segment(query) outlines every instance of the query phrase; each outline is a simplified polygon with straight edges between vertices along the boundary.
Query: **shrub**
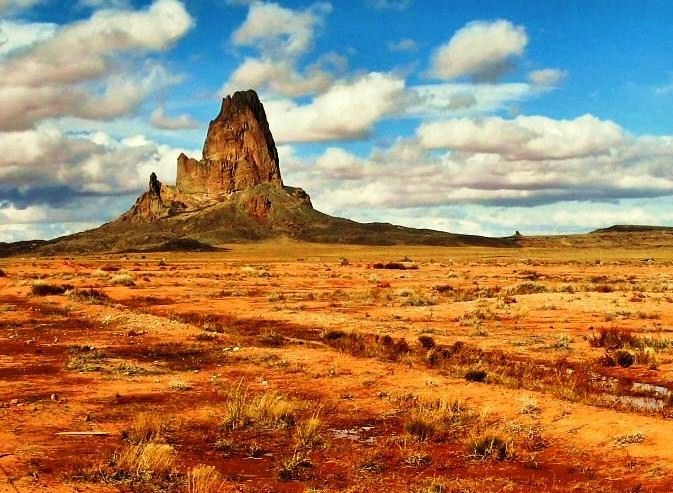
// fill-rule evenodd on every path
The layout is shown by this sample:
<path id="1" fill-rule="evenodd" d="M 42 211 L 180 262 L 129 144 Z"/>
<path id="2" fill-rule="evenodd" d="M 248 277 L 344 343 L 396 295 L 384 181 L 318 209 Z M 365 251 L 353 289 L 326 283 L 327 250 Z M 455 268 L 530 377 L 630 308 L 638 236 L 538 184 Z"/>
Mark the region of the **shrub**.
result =
<path id="1" fill-rule="evenodd" d="M 486 370 L 476 369 L 471 369 L 466 372 L 465 377 L 466 381 L 479 382 L 483 382 L 486 380 L 487 374 Z"/>
<path id="2" fill-rule="evenodd" d="M 547 292 L 547 288 L 542 284 L 534 282 L 523 282 L 511 287 L 507 289 L 507 294 L 512 295 L 523 295 L 540 293 Z"/>
<path id="3" fill-rule="evenodd" d="M 322 335 L 322 338 L 327 341 L 334 341 L 340 339 L 346 335 L 345 331 L 339 330 L 327 330 L 329 331 L 325 331 Z"/>
<path id="4" fill-rule="evenodd" d="M 200 464 L 191 469 L 187 474 L 188 493 L 214 493 L 220 490 L 223 484 L 222 477 L 215 467 L 207 465 Z"/>
<path id="5" fill-rule="evenodd" d="M 587 339 L 591 347 L 602 347 L 608 349 L 616 349 L 624 347 L 637 345 L 637 339 L 627 330 L 620 330 L 612 328 L 609 329 L 601 328 L 598 335 L 594 334 Z"/>
<path id="6" fill-rule="evenodd" d="M 167 475 L 171 472 L 175 459 L 175 451 L 171 445 L 152 442 L 148 442 L 135 445 L 128 446 L 112 459 L 118 469 L 132 476 L 153 475 Z"/>
<path id="7" fill-rule="evenodd" d="M 155 413 L 146 412 L 136 415 L 133 422 L 128 429 L 122 430 L 122 438 L 134 444 L 139 444 L 147 442 L 156 442 L 160 441 L 161 434 L 164 429 L 164 425 L 160 416 Z"/>
<path id="8" fill-rule="evenodd" d="M 428 350 L 434 347 L 435 343 L 434 339 L 430 336 L 426 335 L 422 335 L 418 337 L 418 340 L 421 345 L 424 349 Z"/>
<path id="9" fill-rule="evenodd" d="M 268 331 L 258 337 L 259 342 L 264 346 L 275 347 L 281 347 L 287 343 L 287 338 L 282 335 L 277 333 L 274 331 Z"/>
<path id="10" fill-rule="evenodd" d="M 385 263 L 381 262 L 376 263 L 372 264 L 372 268 L 377 269 L 404 270 L 417 270 L 418 266 L 414 264 L 408 265 L 398 262 L 389 262 Z"/>
<path id="11" fill-rule="evenodd" d="M 297 425 L 295 435 L 296 449 L 305 449 L 303 450 L 311 449 L 315 446 L 320 443 L 321 439 L 320 434 L 320 427 L 321 423 L 316 414 L 307 420 Z"/>
<path id="12" fill-rule="evenodd" d="M 308 458 L 296 451 L 292 456 L 282 461 L 279 473 L 279 479 L 283 481 L 288 481 L 301 479 L 301 469 L 311 468 L 312 464 Z"/>
<path id="13" fill-rule="evenodd" d="M 469 450 L 473 456 L 482 459 L 487 459 L 494 458 L 498 460 L 504 460 L 512 456 L 512 442 L 504 439 L 497 435 L 489 434 L 485 434 L 472 440 L 469 445 Z"/>
<path id="14" fill-rule="evenodd" d="M 290 426 L 295 423 L 294 406 L 283 397 L 275 393 L 265 393 L 254 399 L 249 397 L 248 390 L 241 381 L 231 392 L 225 405 L 225 416 L 223 426 L 227 429 L 233 430 L 255 424 L 278 427 Z"/>
<path id="15" fill-rule="evenodd" d="M 73 286 L 69 284 L 59 285 L 50 284 L 41 282 L 35 282 L 31 287 L 31 294 L 34 296 L 42 296 L 59 295 L 63 294 L 67 291 L 73 289 Z"/>
<path id="16" fill-rule="evenodd" d="M 127 274 L 118 274 L 120 275 L 113 276 L 110 280 L 112 285 L 120 285 L 130 287 L 136 286 L 133 277 Z"/>
<path id="17" fill-rule="evenodd" d="M 635 361 L 635 357 L 632 351 L 624 349 L 620 349 L 615 352 L 615 359 L 617 363 L 620 367 L 626 368 L 632 366 Z"/>
<path id="18" fill-rule="evenodd" d="M 406 423 L 404 428 L 407 433 L 413 436 L 420 441 L 424 441 L 434 435 L 435 431 L 435 427 L 432 421 L 422 416 L 416 416 Z"/>
<path id="19" fill-rule="evenodd" d="M 105 293 L 97 289 L 89 288 L 91 289 L 74 289 L 69 292 L 69 297 L 73 300 L 78 301 L 82 301 L 95 303 L 99 303 L 109 301 L 109 296 Z"/>
<path id="20" fill-rule="evenodd" d="M 103 370 L 103 361 L 107 359 L 107 355 L 94 347 L 83 346 L 70 348 L 69 351 L 73 355 L 66 364 L 66 369 L 74 371 L 85 372 L 93 372 Z"/>

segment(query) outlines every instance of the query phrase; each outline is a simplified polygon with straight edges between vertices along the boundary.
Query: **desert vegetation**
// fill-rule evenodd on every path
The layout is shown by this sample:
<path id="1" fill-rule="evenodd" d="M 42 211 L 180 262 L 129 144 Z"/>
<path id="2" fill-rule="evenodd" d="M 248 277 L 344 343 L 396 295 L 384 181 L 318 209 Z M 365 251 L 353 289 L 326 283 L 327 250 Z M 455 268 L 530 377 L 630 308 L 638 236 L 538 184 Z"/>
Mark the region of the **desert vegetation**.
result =
<path id="1" fill-rule="evenodd" d="M 277 491 L 409 491 L 414 493 L 458 491 L 669 491 L 671 450 L 667 443 L 673 400 L 668 374 L 673 364 L 673 256 L 642 264 L 636 251 L 595 262 L 599 253 L 533 252 L 408 247 L 371 249 L 313 246 L 274 248 L 258 245 L 200 254 L 138 254 L 60 259 L 7 260 L 0 267 L 12 275 L 0 279 L 0 386 L 2 463 L 18 492 L 32 489 L 195 493 Z"/>

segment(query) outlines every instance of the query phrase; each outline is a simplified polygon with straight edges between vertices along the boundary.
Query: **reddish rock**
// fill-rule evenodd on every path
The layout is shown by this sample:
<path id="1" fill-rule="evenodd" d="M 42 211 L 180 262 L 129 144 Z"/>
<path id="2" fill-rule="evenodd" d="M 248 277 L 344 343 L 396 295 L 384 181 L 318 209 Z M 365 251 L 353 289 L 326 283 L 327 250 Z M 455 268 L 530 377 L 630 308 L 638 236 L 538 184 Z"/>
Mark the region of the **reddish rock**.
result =
<path id="1" fill-rule="evenodd" d="M 217 118 L 210 123 L 203 150 L 203 158 L 199 161 L 181 154 L 178 159 L 177 179 L 176 184 L 178 191 L 187 194 L 207 193 L 212 194 L 228 194 L 244 190 L 262 183 L 270 183 L 282 189 L 282 183 L 277 152 L 263 106 L 254 90 L 236 92 L 223 100 L 221 110 Z"/>

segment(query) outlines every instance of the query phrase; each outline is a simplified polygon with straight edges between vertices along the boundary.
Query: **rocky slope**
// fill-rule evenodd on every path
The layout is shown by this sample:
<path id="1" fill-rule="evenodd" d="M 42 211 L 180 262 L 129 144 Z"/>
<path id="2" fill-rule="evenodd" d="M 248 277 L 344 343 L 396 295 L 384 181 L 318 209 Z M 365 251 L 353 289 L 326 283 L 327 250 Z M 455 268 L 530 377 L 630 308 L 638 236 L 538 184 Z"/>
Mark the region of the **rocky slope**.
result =
<path id="1" fill-rule="evenodd" d="M 401 244 L 419 244 L 453 246 L 471 245 L 505 247 L 517 246 L 513 240 L 454 234 L 429 230 L 420 230 L 379 223 L 365 224 L 326 215 L 314 209 L 308 194 L 301 189 L 283 185 L 277 152 L 263 106 L 255 92 L 250 89 L 224 98 L 219 116 L 210 122 L 201 160 L 197 160 L 181 154 L 177 160 L 177 178 L 175 186 L 165 184 L 152 172 L 147 191 L 141 195 L 131 209 L 117 219 L 98 228 L 38 245 L 34 251 L 49 254 L 69 252 L 80 253 L 100 251 L 155 250 L 178 244 L 176 240 L 192 240 L 209 245 L 283 237 L 312 242 L 384 245 Z"/>

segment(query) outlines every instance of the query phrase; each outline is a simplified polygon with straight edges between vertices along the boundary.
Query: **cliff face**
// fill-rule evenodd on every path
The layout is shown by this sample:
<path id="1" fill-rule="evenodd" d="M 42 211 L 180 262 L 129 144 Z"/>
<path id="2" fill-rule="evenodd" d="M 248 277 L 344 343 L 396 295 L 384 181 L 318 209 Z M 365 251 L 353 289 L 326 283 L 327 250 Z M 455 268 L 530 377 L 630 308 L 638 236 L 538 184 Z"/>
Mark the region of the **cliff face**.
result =
<path id="1" fill-rule="evenodd" d="M 219 116 L 210 123 L 203 150 L 203 158 L 199 161 L 182 154 L 178 157 L 177 179 L 176 186 L 179 192 L 187 194 L 205 193 L 218 195 L 229 194 L 247 189 L 263 183 L 270 183 L 279 188 L 283 186 L 279 166 L 278 155 L 263 106 L 255 92 L 250 90 L 235 93 L 224 98 Z"/>

